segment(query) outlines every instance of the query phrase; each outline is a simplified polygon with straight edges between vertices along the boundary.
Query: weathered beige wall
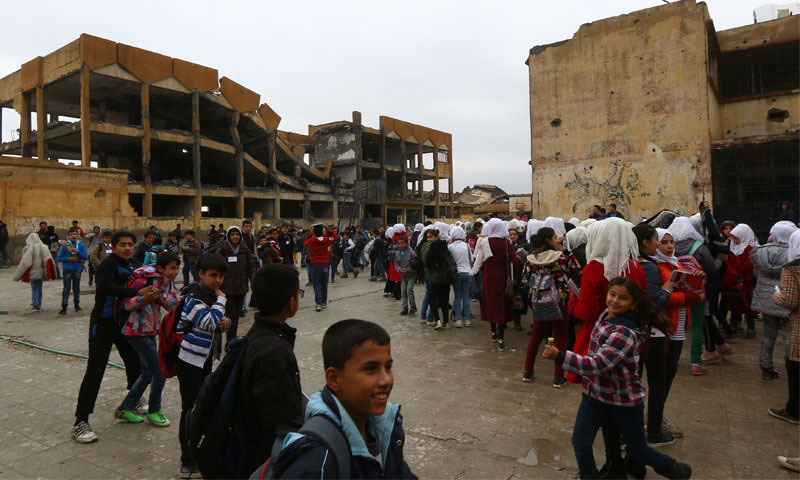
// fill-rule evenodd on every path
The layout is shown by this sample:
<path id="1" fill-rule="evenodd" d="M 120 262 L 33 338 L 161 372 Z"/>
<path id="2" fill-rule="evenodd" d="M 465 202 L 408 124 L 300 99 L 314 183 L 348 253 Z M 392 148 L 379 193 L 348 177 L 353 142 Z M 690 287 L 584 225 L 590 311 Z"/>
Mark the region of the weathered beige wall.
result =
<path id="1" fill-rule="evenodd" d="M 794 94 L 760 98 L 729 103 L 723 103 L 720 107 L 720 122 L 718 131 L 712 134 L 714 140 L 729 139 L 757 136 L 782 134 L 800 128 L 800 92 Z M 782 122 L 767 121 L 767 112 L 774 108 L 788 111 L 790 116 Z"/>
<path id="2" fill-rule="evenodd" d="M 534 217 L 542 218 L 548 215 L 585 217 L 594 203 L 626 205 L 630 216 L 636 219 L 668 207 L 688 212 L 693 211 L 703 193 L 710 199 L 710 135 L 706 70 L 706 29 L 704 21 L 708 16 L 705 4 L 683 1 L 583 25 L 570 41 L 545 48 L 534 48 L 529 60 Z M 553 127 L 550 122 L 558 117 L 561 126 Z"/>

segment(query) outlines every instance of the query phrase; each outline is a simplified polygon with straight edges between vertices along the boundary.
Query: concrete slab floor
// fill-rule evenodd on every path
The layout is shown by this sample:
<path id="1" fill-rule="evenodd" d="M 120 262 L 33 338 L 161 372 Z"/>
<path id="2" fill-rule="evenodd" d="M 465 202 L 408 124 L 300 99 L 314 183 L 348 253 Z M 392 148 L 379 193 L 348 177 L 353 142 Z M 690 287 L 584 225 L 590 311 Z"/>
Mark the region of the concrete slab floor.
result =
<path id="1" fill-rule="evenodd" d="M 314 312 L 313 291 L 308 286 L 298 315 L 289 322 L 299 330 L 296 351 L 305 393 L 315 393 L 323 384 L 320 344 L 325 329 L 336 320 L 360 317 L 383 325 L 392 337 L 395 383 L 390 401 L 401 404 L 407 436 L 405 458 L 419 478 L 576 478 L 577 469 L 570 441 L 575 414 L 580 400 L 580 387 L 572 384 L 561 390 L 552 389 L 552 362 L 537 358 L 533 383 L 522 383 L 521 376 L 528 336 L 513 329 L 507 332 L 507 352 L 498 352 L 485 323 L 475 319 L 471 328 L 435 331 L 411 317 L 399 315 L 400 303 L 382 296 L 382 284 L 371 282 L 363 275 L 356 279 L 339 279 L 330 286 L 329 308 L 321 313 Z M 77 445 L 68 434 L 85 365 L 84 359 L 49 353 L 4 341 L 0 343 L 0 478 L 176 478 L 179 470 L 178 423 L 168 428 L 116 423 L 111 414 L 125 394 L 124 371 L 108 367 L 91 423 L 101 439 L 96 444 Z M 761 325 L 757 324 L 758 338 L 734 342 L 735 355 L 708 367 L 709 375 L 694 378 L 689 374 L 688 343 L 665 411 L 670 420 L 684 430 L 687 436 L 661 451 L 693 465 L 695 478 L 798 478 L 777 464 L 776 455 L 800 455 L 800 428 L 768 416 L 766 408 L 783 406 L 787 392 L 780 339 L 776 347 L 775 364 L 781 378 L 771 381 L 761 380 L 758 365 Z M 87 354 L 88 317 L 94 301 L 86 273 L 82 279 L 82 313 L 58 316 L 62 283 L 45 281 L 43 312 L 30 313 L 30 285 L 12 281 L 13 269 L 0 270 L 0 312 L 0 334 L 65 351 Z M 179 416 L 178 381 L 170 378 L 163 394 L 164 413 L 175 423 Z M 604 456 L 600 436 L 594 446 L 599 463 Z M 243 320 L 240 332 L 245 333 L 253 321 L 251 312 Z M 424 292 L 418 285 L 415 292 L 419 306 Z M 477 318 L 478 304 L 472 302 L 473 315 Z M 110 360 L 122 362 L 115 351 Z M 307 273 L 301 269 L 301 280 L 304 285 Z"/>

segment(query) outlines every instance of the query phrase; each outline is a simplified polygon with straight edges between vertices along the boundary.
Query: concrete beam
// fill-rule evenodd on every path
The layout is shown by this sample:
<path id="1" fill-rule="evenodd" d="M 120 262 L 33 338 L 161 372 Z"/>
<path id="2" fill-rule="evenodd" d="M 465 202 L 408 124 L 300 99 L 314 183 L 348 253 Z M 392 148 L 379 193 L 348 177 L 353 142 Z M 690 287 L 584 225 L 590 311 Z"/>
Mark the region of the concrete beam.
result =
<path id="1" fill-rule="evenodd" d="M 223 95 L 238 112 L 256 111 L 259 107 L 260 95 L 246 88 L 225 76 L 220 79 L 220 91 Z"/>
<path id="2" fill-rule="evenodd" d="M 144 83 L 153 83 L 168 77 L 172 76 L 172 58 L 157 53 L 134 47 L 122 44 L 118 44 L 117 51 L 117 62 Z"/>
<path id="3" fill-rule="evenodd" d="M 215 69 L 196 64 L 175 58 L 172 58 L 172 76 L 185 86 L 191 90 L 198 89 L 202 91 L 210 91 L 215 90 L 218 86 L 218 71 Z"/>

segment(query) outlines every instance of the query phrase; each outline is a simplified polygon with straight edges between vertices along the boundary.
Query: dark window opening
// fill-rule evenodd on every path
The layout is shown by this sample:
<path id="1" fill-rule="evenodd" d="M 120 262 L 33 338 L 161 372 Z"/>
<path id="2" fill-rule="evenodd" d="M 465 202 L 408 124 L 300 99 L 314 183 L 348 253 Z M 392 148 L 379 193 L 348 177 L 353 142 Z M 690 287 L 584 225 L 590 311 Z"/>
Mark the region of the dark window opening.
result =
<path id="1" fill-rule="evenodd" d="M 719 92 L 722 99 L 727 99 L 773 92 L 778 92 L 800 88 L 800 42 L 792 42 L 786 44 L 752 49 L 743 51 L 721 54 L 718 59 L 719 71 Z"/>
<path id="2" fill-rule="evenodd" d="M 221 218 L 233 218 L 237 217 L 236 211 L 237 205 L 237 200 L 236 198 L 204 196 L 202 200 L 203 204 L 202 213 L 202 217 Z"/>
<path id="3" fill-rule="evenodd" d="M 295 200 L 280 200 L 280 219 L 286 219 L 288 218 L 293 219 L 300 219 L 304 218 L 303 201 Z"/>
<path id="4" fill-rule="evenodd" d="M 712 168 L 714 211 L 716 219 L 746 223 L 752 227 L 761 243 L 766 242 L 770 229 L 779 219 L 781 202 L 788 201 L 796 206 L 800 200 L 800 141 L 790 141 L 712 149 Z"/>

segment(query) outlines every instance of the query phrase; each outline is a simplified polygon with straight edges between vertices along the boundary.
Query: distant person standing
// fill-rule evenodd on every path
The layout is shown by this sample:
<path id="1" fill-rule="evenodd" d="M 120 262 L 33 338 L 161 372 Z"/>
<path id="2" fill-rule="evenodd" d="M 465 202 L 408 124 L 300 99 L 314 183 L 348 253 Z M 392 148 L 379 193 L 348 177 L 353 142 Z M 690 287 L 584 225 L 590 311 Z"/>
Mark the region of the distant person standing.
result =
<path id="1" fill-rule="evenodd" d="M 43 221 L 39 223 L 39 230 L 35 233 L 37 233 L 44 244 L 49 247 L 48 238 L 48 227 L 47 222 Z"/>
<path id="2" fill-rule="evenodd" d="M 8 231 L 7 224 L 0 220 L 0 252 L 2 255 L 2 262 L 4 263 L 8 262 L 9 258 L 7 254 L 6 247 L 9 242 L 10 238 Z"/>
<path id="3" fill-rule="evenodd" d="M 143 265 L 144 263 L 145 256 L 150 249 L 154 245 L 155 233 L 152 231 L 147 231 L 144 235 L 143 241 L 137 246 L 132 258 L 133 263 L 137 268 Z"/>
<path id="4" fill-rule="evenodd" d="M 283 260 L 283 264 L 291 266 L 294 266 L 294 262 L 295 242 L 293 236 L 289 233 L 289 224 L 283 224 L 280 228 L 280 232 L 277 241 Z"/>
<path id="5" fill-rule="evenodd" d="M 79 240 L 83 240 L 85 236 L 83 231 L 79 224 L 78 220 L 73 220 L 72 223 L 72 227 L 76 229 L 78 233 L 79 237 Z"/>
<path id="6" fill-rule="evenodd" d="M 76 227 L 71 227 L 68 232 L 68 240 L 60 249 L 56 260 L 63 263 L 63 280 L 64 284 L 62 294 L 62 307 L 58 315 L 66 315 L 70 292 L 72 289 L 74 296 L 74 306 L 75 312 L 80 312 L 80 280 L 83 267 L 83 262 L 88 258 L 85 245 L 77 239 L 79 235 Z"/>
<path id="7" fill-rule="evenodd" d="M 201 243 L 194 238 L 194 231 L 190 229 L 185 232 L 185 241 L 181 249 L 183 256 L 183 274 L 184 286 L 190 284 L 190 273 L 193 281 L 198 281 L 197 264 L 198 260 L 203 251 Z"/>
<path id="8" fill-rule="evenodd" d="M 621 213 L 617 211 L 617 206 L 615 203 L 611 203 L 610 205 L 609 203 L 609 209 L 607 215 L 606 213 L 606 218 L 610 218 L 615 217 L 620 218 L 624 220 L 625 218 Z"/>
<path id="9" fill-rule="evenodd" d="M 788 221 L 793 223 L 796 225 L 798 222 L 798 217 L 795 211 L 791 209 L 791 204 L 787 201 L 783 201 L 780 208 L 781 209 L 780 216 L 779 220 L 784 221 Z"/>

